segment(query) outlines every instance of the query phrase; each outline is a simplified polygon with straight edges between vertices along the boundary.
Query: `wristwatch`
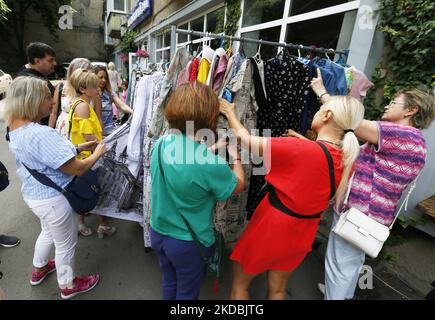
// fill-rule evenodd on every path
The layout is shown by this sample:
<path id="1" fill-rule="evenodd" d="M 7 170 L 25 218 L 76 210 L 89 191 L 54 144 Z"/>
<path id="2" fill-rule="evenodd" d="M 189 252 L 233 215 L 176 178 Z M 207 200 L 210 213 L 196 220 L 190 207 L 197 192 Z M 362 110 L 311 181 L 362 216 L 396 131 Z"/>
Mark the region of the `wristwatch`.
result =
<path id="1" fill-rule="evenodd" d="M 80 145 L 75 144 L 77 145 L 74 145 L 77 155 L 78 154 L 80 153 L 79 146 Z"/>

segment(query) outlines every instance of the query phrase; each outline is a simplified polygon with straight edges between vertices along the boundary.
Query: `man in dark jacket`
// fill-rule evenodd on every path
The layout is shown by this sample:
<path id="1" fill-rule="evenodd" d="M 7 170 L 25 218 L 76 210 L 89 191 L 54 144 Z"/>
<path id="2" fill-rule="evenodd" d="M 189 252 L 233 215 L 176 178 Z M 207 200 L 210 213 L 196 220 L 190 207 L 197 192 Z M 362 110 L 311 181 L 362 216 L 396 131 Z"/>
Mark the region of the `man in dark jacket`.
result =
<path id="1" fill-rule="evenodd" d="M 28 63 L 19 70 L 17 76 L 30 76 L 40 78 L 47 81 L 47 84 L 53 98 L 54 94 L 55 88 L 47 78 L 51 73 L 53 73 L 57 64 L 55 59 L 56 57 L 54 50 L 48 45 L 43 43 L 38 42 L 34 42 L 29 44 L 26 49 Z M 41 124 L 48 125 L 48 121 L 49 117 L 48 117 L 41 120 Z"/>

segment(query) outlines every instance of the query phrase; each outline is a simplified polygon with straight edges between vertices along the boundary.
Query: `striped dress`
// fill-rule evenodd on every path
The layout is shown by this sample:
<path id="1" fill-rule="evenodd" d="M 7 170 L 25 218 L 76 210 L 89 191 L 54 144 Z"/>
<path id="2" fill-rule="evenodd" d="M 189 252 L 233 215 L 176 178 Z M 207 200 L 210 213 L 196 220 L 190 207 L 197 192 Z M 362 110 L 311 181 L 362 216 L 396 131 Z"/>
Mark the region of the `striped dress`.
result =
<path id="1" fill-rule="evenodd" d="M 348 206 L 358 209 L 380 223 L 389 226 L 394 218 L 397 206 L 403 192 L 406 188 L 416 177 L 424 167 L 427 151 L 425 141 L 421 131 L 415 128 L 382 121 L 377 122 L 379 129 L 379 141 L 378 146 L 367 143 L 360 148 L 360 154 L 356 164 L 355 174 L 351 190 L 349 197 Z"/>

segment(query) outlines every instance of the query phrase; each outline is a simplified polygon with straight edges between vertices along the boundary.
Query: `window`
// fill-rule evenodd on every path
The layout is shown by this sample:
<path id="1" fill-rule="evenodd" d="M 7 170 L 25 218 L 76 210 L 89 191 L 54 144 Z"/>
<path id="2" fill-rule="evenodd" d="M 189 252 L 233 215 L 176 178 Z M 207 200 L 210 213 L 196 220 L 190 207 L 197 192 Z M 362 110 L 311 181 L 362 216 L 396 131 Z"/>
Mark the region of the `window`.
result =
<path id="1" fill-rule="evenodd" d="M 185 43 L 189 41 L 188 39 L 188 35 L 186 34 L 178 34 L 178 43 Z M 186 24 L 185 24 L 178 26 L 179 29 L 188 30 L 189 30 L 189 27 L 187 22 Z"/>
<path id="2" fill-rule="evenodd" d="M 118 11 L 122 11 L 125 12 L 125 0 L 114 0 L 114 10 Z"/>
<path id="3" fill-rule="evenodd" d="M 250 26 L 267 22 L 275 20 L 282 19 L 284 10 L 285 0 L 270 0 L 266 1 L 262 0 L 245 0 L 245 6 L 244 4 L 242 24 L 243 27 Z"/>
<path id="4" fill-rule="evenodd" d="M 352 11 L 350 12 L 337 14 L 295 23 L 288 25 L 287 29 L 286 42 L 295 44 L 312 45 L 319 47 L 337 49 L 344 49 L 349 47 L 352 33 L 356 18 L 356 11 Z M 297 54 L 297 50 L 293 53 Z"/>
<path id="5" fill-rule="evenodd" d="M 242 34 L 242 37 L 253 39 L 262 40 L 268 41 L 279 42 L 281 27 L 275 27 L 273 28 L 265 29 L 257 31 L 250 32 Z M 248 57 L 255 55 L 257 53 L 259 45 L 255 43 L 239 43 L 246 55 Z M 272 46 L 268 45 L 265 45 L 261 47 L 260 52 L 262 59 L 268 59 L 274 56 L 277 52 L 277 47 Z"/>
<path id="6" fill-rule="evenodd" d="M 222 7 L 213 9 L 209 12 L 188 22 L 184 22 L 177 27 L 180 29 L 191 30 L 201 32 L 221 33 L 224 29 L 225 19 L 225 7 Z M 196 52 L 199 46 L 202 41 L 206 40 L 205 37 L 201 37 L 196 35 L 186 35 L 178 34 L 178 38 L 177 43 L 178 46 L 184 45 L 187 43 L 193 42 L 193 51 Z M 211 45 L 213 48 L 217 48 L 220 44 L 220 39 L 212 40 Z"/>
<path id="7" fill-rule="evenodd" d="M 170 32 L 166 32 L 164 33 L 156 36 L 156 62 L 169 62 L 170 60 L 170 44 L 171 46 L 170 39 Z"/>
<path id="8" fill-rule="evenodd" d="M 289 15 L 291 15 L 291 16 L 309 12 L 330 7 L 348 2 L 349 1 L 337 0 L 313 0 L 309 1 L 303 0 L 292 0 L 290 3 L 290 11 Z"/>

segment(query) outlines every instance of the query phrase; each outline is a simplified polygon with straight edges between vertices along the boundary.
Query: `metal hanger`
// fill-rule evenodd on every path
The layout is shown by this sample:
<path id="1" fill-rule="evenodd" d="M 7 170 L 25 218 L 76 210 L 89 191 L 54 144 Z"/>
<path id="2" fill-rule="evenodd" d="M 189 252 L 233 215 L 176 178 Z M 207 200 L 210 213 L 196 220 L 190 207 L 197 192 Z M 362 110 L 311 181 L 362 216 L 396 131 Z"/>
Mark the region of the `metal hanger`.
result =
<path id="1" fill-rule="evenodd" d="M 260 43 L 259 43 L 257 52 L 254 56 L 253 58 L 258 62 L 261 61 L 261 53 L 262 39 L 260 39 Z"/>

